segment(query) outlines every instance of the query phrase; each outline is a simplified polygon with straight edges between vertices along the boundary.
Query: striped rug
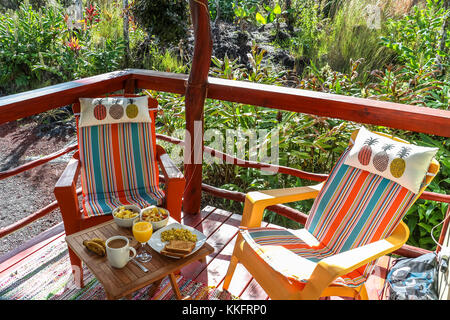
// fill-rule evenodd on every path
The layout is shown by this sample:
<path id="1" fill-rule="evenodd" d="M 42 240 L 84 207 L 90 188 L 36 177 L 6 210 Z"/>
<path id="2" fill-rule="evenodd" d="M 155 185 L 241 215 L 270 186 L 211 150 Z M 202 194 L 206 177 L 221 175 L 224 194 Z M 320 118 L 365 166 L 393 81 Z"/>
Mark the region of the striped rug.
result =
<path id="1" fill-rule="evenodd" d="M 74 286 L 66 243 L 62 235 L 50 243 L 17 263 L 4 270 L 0 270 L 0 300 L 106 300 L 106 295 L 102 286 L 86 266 L 84 270 L 84 280 L 85 286 L 81 289 Z M 195 300 L 231 300 L 236 298 L 226 291 L 222 291 L 214 287 L 209 287 L 204 283 L 178 276 L 177 281 L 182 295 L 189 295 Z M 149 286 L 133 293 L 133 300 L 171 300 L 175 299 L 168 276 L 162 282 L 157 291 L 152 297 L 147 295 Z"/>

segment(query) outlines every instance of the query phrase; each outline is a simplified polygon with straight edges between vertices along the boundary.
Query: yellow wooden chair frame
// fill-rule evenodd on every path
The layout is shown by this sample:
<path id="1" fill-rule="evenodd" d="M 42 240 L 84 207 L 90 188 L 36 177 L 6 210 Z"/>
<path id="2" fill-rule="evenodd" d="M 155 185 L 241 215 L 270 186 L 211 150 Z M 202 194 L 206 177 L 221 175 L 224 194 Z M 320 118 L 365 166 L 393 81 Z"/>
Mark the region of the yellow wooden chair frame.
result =
<path id="1" fill-rule="evenodd" d="M 368 299 L 367 291 L 364 284 L 356 288 L 334 284 L 334 280 L 380 257 L 393 252 L 402 247 L 408 239 L 410 232 L 406 224 L 402 221 L 390 236 L 384 239 L 325 258 L 317 263 L 298 257 L 298 267 L 303 269 L 310 277 L 302 290 L 297 285 L 267 264 L 249 245 L 239 233 L 238 235 L 227 273 L 224 280 L 223 289 L 227 290 L 238 262 L 242 264 L 247 269 L 266 292 L 271 299 L 280 299 L 284 300 L 291 299 L 314 300 L 324 296 L 343 296 L 361 299 Z M 324 183 L 312 186 L 249 192 L 246 196 L 241 224 L 241 226 L 249 228 L 261 227 L 264 209 L 268 206 L 316 198 Z M 427 174 L 427 184 L 432 180 L 439 170 L 439 163 L 433 158 Z M 285 248 L 278 246 L 269 250 L 278 250 L 280 254 Z M 426 187 L 422 187 L 415 200 L 417 200 Z M 398 141 L 407 142 L 399 138 L 387 136 Z M 358 131 L 352 133 L 353 141 Z"/>

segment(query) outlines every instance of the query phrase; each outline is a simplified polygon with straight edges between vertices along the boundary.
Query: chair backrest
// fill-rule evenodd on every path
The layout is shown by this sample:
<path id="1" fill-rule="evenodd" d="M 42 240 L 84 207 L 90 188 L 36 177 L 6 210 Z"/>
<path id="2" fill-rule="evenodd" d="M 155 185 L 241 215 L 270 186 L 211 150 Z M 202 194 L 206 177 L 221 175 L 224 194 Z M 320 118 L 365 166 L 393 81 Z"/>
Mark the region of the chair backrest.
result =
<path id="1" fill-rule="evenodd" d="M 330 250 L 332 254 L 348 250 L 357 247 L 388 237 L 395 229 L 412 205 L 428 185 L 439 170 L 439 164 L 434 158 L 429 167 L 425 182 L 418 194 L 414 193 L 397 183 L 370 172 L 346 165 L 344 161 L 352 146 L 357 133 L 354 132 L 348 148 L 344 152 L 336 163 L 323 187 L 316 198 L 308 217 L 305 228 Z M 405 142 L 399 138 L 395 140 Z"/>
<path id="2" fill-rule="evenodd" d="M 81 165 L 81 183 L 83 194 L 83 209 L 86 216 L 100 215 L 111 212 L 115 207 L 125 204 L 137 204 L 143 207 L 152 204 L 157 204 L 158 200 L 163 197 L 163 193 L 159 188 L 159 173 L 156 158 L 155 113 L 157 101 L 149 96 L 149 108 L 154 109 L 150 113 L 151 122 L 140 122 L 134 123 L 126 122 L 79 127 L 79 117 L 76 117 L 77 125 L 77 134 Z M 75 103 L 72 108 L 75 114 L 80 113 L 80 103 Z M 109 97 L 136 97 L 136 95 L 110 95 Z"/>

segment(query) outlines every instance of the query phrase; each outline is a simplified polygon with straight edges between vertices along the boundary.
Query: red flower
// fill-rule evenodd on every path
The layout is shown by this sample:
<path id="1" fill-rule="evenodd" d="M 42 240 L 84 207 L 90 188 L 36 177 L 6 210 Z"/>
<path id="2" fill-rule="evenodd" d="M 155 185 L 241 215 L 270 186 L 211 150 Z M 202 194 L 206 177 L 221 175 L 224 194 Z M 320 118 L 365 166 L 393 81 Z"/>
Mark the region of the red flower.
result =
<path id="1" fill-rule="evenodd" d="M 98 23 L 100 21 L 99 17 L 100 13 L 98 11 L 96 7 L 91 4 L 90 5 L 90 6 L 85 9 L 86 22 L 90 22 L 88 23 L 91 24 L 94 22 Z"/>
<path id="2" fill-rule="evenodd" d="M 76 53 L 81 49 L 81 46 L 79 44 L 79 40 L 77 38 L 73 37 L 72 37 L 70 41 L 70 42 L 67 43 L 67 45 L 70 49 Z"/>

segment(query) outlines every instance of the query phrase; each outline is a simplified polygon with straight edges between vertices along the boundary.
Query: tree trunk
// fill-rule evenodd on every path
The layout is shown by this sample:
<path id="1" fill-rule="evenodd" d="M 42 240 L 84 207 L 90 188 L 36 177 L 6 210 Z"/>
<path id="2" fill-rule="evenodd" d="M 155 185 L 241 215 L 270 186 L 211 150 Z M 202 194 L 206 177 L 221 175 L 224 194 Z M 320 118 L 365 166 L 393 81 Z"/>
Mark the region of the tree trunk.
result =
<path id="1" fill-rule="evenodd" d="M 123 0 L 123 34 L 125 45 L 125 51 L 124 60 L 125 68 L 129 67 L 130 56 L 129 39 L 129 15 L 128 0 Z"/>
<path id="2" fill-rule="evenodd" d="M 186 179 L 186 185 L 183 200 L 183 212 L 193 214 L 200 213 L 202 180 L 203 142 L 203 121 L 204 103 L 206 96 L 207 80 L 211 61 L 212 47 L 209 12 L 208 5 L 208 0 L 189 0 L 190 7 L 195 39 L 193 60 L 187 85 L 185 97 L 186 134 L 184 174 Z"/>

